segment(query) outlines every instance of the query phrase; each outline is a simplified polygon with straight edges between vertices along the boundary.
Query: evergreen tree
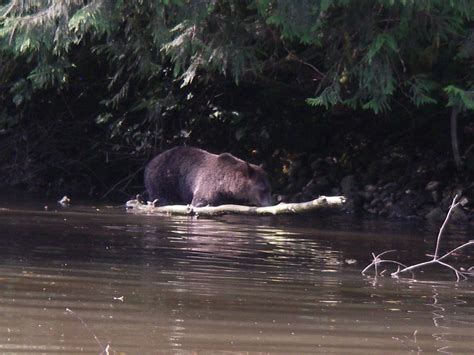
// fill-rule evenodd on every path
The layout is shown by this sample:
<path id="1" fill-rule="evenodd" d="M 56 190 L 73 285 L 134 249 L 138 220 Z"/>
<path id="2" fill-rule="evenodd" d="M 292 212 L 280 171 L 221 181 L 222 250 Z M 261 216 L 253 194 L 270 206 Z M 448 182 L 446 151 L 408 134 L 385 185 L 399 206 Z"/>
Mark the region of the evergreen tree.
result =
<path id="1" fill-rule="evenodd" d="M 141 0 L 137 1 L 111 0 L 2 0 L 0 4 L 0 129 L 7 130 L 19 125 L 27 116 L 30 123 L 50 104 L 49 112 L 59 116 L 59 106 L 73 116 L 79 110 L 82 122 L 94 115 L 95 125 L 107 131 L 109 140 L 108 151 L 145 154 L 167 139 L 188 136 L 199 119 L 188 117 L 185 127 L 172 121 L 197 97 L 206 102 L 205 88 L 252 83 L 271 90 L 278 85 L 285 85 L 305 93 L 307 104 L 325 109 L 340 107 L 377 113 L 391 110 L 453 107 L 452 126 L 455 134 L 457 114 L 474 108 L 473 74 L 474 40 L 473 26 L 474 2 L 467 0 L 333 0 Z M 231 115 L 232 123 L 241 120 L 239 115 Z M 453 134 L 453 147 L 456 152 L 457 137 Z"/>

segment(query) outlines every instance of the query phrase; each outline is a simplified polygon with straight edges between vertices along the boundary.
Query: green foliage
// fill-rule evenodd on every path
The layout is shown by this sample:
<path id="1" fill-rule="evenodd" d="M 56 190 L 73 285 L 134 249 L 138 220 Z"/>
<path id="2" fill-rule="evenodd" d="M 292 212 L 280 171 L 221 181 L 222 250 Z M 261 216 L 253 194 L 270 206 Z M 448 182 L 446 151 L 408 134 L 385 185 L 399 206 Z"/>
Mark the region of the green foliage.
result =
<path id="1" fill-rule="evenodd" d="M 165 138 L 165 127 L 176 126 L 168 121 L 184 112 L 188 117 L 179 129 L 194 132 L 190 126 L 198 122 L 186 109 L 198 104 L 196 99 L 184 99 L 189 95 L 202 98 L 200 110 L 211 111 L 209 92 L 202 96 L 200 90 L 230 84 L 253 83 L 264 86 L 287 85 L 304 91 L 309 105 L 329 109 L 335 105 L 381 113 L 400 103 L 420 108 L 426 105 L 459 105 L 466 109 L 473 109 L 471 96 L 474 50 L 474 2 L 467 0 L 372 0 L 366 1 L 344 0 L 145 0 L 134 1 L 90 0 L 13 0 L 1 2 L 0 11 L 0 55 L 8 70 L 0 71 L 0 84 L 6 87 L 2 117 L 10 117 L 13 107 L 19 112 L 26 111 L 29 104 L 42 101 L 45 93 L 63 96 L 71 92 L 79 92 L 81 97 L 94 98 L 100 109 L 95 109 L 91 122 L 105 128 L 116 147 L 121 145 L 127 151 L 147 152 Z"/>
<path id="2" fill-rule="evenodd" d="M 338 82 L 334 82 L 334 84 L 323 89 L 321 93 L 318 97 L 314 98 L 309 98 L 305 101 L 309 104 L 313 106 L 324 106 L 327 110 L 332 106 L 337 104 L 337 103 L 341 102 L 340 94 L 340 86 Z"/>
<path id="3" fill-rule="evenodd" d="M 346 104 L 353 108 L 360 107 L 377 112 L 388 110 L 392 106 L 394 94 L 406 97 L 417 107 L 442 102 L 443 93 L 440 88 L 450 83 L 442 69 L 457 59 L 465 66 L 464 73 L 470 75 L 470 64 L 466 63 L 473 57 L 474 45 L 471 22 L 474 16 L 474 2 L 465 0 L 453 1 L 432 0 L 428 1 L 405 0 L 341 1 L 300 1 L 276 0 L 259 2 L 259 12 L 267 16 L 268 23 L 281 29 L 281 37 L 285 40 L 319 48 L 322 55 L 311 61 L 325 74 L 316 91 L 317 96 L 306 101 L 311 104 L 328 108 L 336 104 Z"/>
<path id="4" fill-rule="evenodd" d="M 124 159 L 141 162 L 153 151 L 182 141 L 205 145 L 220 140 L 250 150 L 288 139 L 283 135 L 274 138 L 275 127 L 285 127 L 293 133 L 296 117 L 314 116 L 314 109 L 339 111 L 364 110 L 377 114 L 391 110 L 405 112 L 413 110 L 432 112 L 451 105 L 464 110 L 474 110 L 474 2 L 469 0 L 177 0 L 2 0 L 0 4 L 0 131 L 2 138 L 13 132 L 26 141 L 45 137 L 34 149 L 55 146 L 61 157 L 71 153 L 75 162 L 96 161 L 95 167 L 110 172 L 102 164 L 117 161 L 117 170 L 121 171 Z M 288 102 L 286 112 L 278 111 L 280 101 Z M 42 155 L 50 162 L 50 150 Z"/>
<path id="5" fill-rule="evenodd" d="M 450 85 L 446 87 L 445 86 L 444 90 L 448 96 L 448 106 L 455 106 L 459 107 L 463 109 L 474 110 L 474 90 L 469 90 L 469 91 L 461 89 L 453 85 Z"/>
<path id="6" fill-rule="evenodd" d="M 430 92 L 431 93 L 438 89 L 438 85 L 433 81 L 429 79 L 424 75 L 417 75 L 410 79 L 408 79 L 404 85 L 409 91 L 409 97 L 413 104 L 418 107 L 429 104 L 435 104 L 439 102 L 436 99 L 430 96 Z"/>
<path id="7" fill-rule="evenodd" d="M 390 109 L 394 95 L 405 95 L 416 107 L 442 102 L 440 88 L 453 84 L 440 75 L 440 69 L 452 62 L 469 63 L 474 53 L 474 38 L 470 22 L 474 17 L 474 2 L 466 0 L 441 1 L 387 0 L 356 1 L 352 0 L 245 0 L 140 1 L 136 2 L 101 0 L 90 1 L 80 0 L 48 1 L 44 0 L 12 0 L 0 7 L 0 50 L 16 58 L 22 57 L 30 63 L 27 78 L 33 88 L 62 87 L 68 83 L 68 72 L 82 63 L 70 54 L 79 46 L 87 46 L 99 60 L 107 59 L 110 72 L 108 82 L 109 97 L 102 102 L 115 111 L 130 98 L 130 87 L 150 97 L 150 106 L 141 106 L 152 111 L 157 95 L 163 97 L 163 91 L 157 83 L 172 66 L 173 77 L 166 76 L 183 88 L 197 82 L 209 82 L 221 77 L 230 77 L 237 84 L 244 78 L 258 78 L 264 74 L 267 63 L 281 61 L 288 55 L 316 68 L 322 73 L 315 89 L 316 96 L 307 100 L 308 104 L 329 108 L 337 103 L 379 112 Z"/>

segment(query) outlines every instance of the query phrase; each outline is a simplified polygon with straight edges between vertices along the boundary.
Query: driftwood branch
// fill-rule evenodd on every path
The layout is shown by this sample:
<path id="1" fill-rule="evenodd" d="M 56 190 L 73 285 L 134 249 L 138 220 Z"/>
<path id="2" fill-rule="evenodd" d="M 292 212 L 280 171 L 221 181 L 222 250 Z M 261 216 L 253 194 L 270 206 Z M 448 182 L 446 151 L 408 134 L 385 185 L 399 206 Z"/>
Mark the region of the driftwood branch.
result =
<path id="1" fill-rule="evenodd" d="M 127 201 L 126 206 L 127 210 L 133 213 L 150 215 L 165 214 L 188 215 L 214 216 L 218 215 L 229 214 L 258 215 L 293 214 L 323 209 L 340 208 L 346 201 L 345 197 L 341 196 L 332 196 L 330 197 L 322 196 L 314 200 L 308 202 L 296 203 L 281 203 L 277 205 L 265 207 L 255 207 L 240 205 L 236 205 L 230 204 L 217 206 L 195 207 L 188 205 L 173 205 L 156 207 L 151 202 L 144 204 L 137 200 L 133 200 Z"/>
<path id="2" fill-rule="evenodd" d="M 430 255 L 432 259 L 424 262 L 408 266 L 396 261 L 387 259 L 382 259 L 381 256 L 390 252 L 395 251 L 393 250 L 386 251 L 376 255 L 372 252 L 373 260 L 367 267 L 362 270 L 362 274 L 364 274 L 373 267 L 375 271 L 375 276 L 380 275 L 378 271 L 378 266 L 385 264 L 394 264 L 398 266 L 397 271 L 391 273 L 391 277 L 398 277 L 400 274 L 410 272 L 413 278 L 414 276 L 413 270 L 429 265 L 437 264 L 452 270 L 455 274 L 458 281 L 467 279 L 470 276 L 474 276 L 474 267 L 472 266 L 466 269 L 462 268 L 459 269 L 443 261 L 446 258 L 456 252 L 469 246 L 474 245 L 474 240 L 469 241 L 440 256 L 439 251 L 441 240 L 446 226 L 454 209 L 459 205 L 458 196 L 455 196 L 444 221 L 439 231 L 434 254 Z"/>

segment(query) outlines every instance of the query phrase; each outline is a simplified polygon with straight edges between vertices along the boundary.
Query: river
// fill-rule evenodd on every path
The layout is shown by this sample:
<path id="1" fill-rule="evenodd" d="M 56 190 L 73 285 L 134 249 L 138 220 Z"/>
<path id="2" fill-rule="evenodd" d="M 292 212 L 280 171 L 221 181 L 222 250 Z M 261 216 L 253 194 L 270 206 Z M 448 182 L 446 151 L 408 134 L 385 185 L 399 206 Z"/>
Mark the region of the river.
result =
<path id="1" fill-rule="evenodd" d="M 257 353 L 311 353 L 392 354 L 413 352 L 457 354 L 474 353 L 474 279 L 458 283 L 450 270 L 436 267 L 416 271 L 416 279 L 364 276 L 360 271 L 371 261 L 371 254 L 395 248 L 390 257 L 408 264 L 428 260 L 426 254 L 433 252 L 438 226 L 415 221 L 397 220 L 385 221 L 338 214 L 262 217 L 227 216 L 208 218 L 133 215 L 120 208 L 87 204 L 65 208 L 52 204 L 45 209 L 44 204 L 32 203 L 15 204 L 5 203 L 0 208 L 0 354 L 66 354 Z M 443 251 L 472 239 L 472 227 L 452 226 L 446 232 Z M 472 249 L 450 261 L 474 264 Z"/>

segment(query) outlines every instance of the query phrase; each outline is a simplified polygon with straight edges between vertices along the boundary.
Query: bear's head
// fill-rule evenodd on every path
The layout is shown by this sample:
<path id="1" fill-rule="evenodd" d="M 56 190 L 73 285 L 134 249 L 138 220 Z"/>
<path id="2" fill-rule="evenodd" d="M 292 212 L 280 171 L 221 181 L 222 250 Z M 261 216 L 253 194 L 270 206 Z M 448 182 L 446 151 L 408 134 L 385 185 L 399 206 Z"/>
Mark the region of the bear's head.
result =
<path id="1" fill-rule="evenodd" d="M 223 153 L 218 156 L 218 162 L 217 171 L 219 171 L 219 175 L 225 176 L 226 186 L 226 192 L 229 192 L 233 200 L 248 203 L 255 206 L 268 206 L 272 205 L 271 189 L 267 174 L 262 167 L 248 163 L 235 157 L 228 153 Z"/>
<path id="2" fill-rule="evenodd" d="M 271 206 L 272 204 L 271 187 L 266 172 L 259 166 L 254 165 L 246 163 L 246 174 L 248 178 L 248 189 L 246 193 L 250 203 L 256 206 Z"/>

